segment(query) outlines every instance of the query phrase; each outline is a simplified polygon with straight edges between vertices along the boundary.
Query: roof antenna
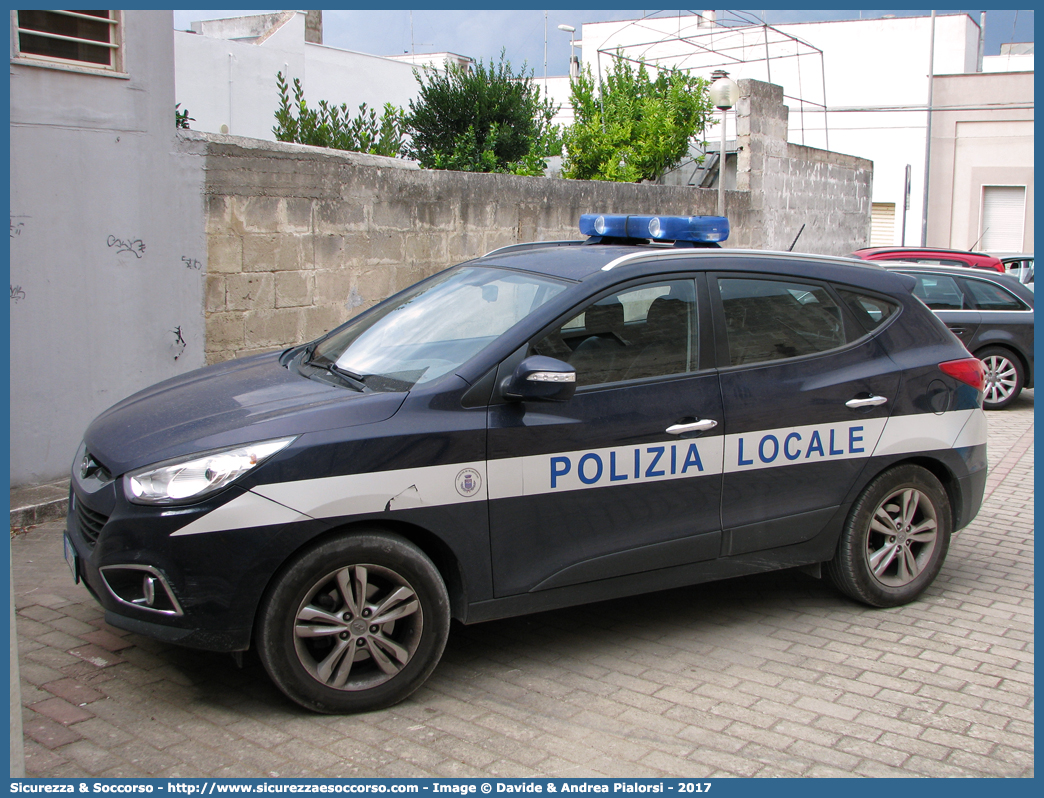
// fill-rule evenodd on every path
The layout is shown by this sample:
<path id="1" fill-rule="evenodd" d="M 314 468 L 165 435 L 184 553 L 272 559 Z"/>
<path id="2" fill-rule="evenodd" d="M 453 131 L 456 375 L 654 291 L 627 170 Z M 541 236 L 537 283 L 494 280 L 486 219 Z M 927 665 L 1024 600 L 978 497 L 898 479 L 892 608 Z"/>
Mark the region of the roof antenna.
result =
<path id="1" fill-rule="evenodd" d="M 793 251 L 794 247 L 796 244 L 805 227 L 803 223 L 797 235 L 792 243 L 788 249 L 787 252 Z"/>
<path id="2" fill-rule="evenodd" d="M 987 227 L 982 233 L 976 241 L 969 247 L 969 251 L 975 251 L 975 246 L 981 241 L 985 234 L 990 228 Z"/>

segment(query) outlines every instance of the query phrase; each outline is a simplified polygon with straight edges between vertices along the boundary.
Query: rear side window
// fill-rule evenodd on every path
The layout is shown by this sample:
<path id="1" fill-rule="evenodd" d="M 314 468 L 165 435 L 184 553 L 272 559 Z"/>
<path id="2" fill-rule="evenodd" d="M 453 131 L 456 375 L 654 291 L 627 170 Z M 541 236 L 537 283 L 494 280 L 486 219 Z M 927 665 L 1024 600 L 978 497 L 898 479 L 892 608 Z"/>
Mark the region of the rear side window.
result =
<path id="1" fill-rule="evenodd" d="M 963 282 L 971 294 L 977 308 L 981 310 L 994 311 L 1016 311 L 1028 309 L 1022 301 L 1002 287 L 988 281 L 969 279 Z"/>
<path id="2" fill-rule="evenodd" d="M 839 295 L 866 331 L 874 330 L 894 314 L 898 309 L 898 304 L 875 296 L 862 294 L 851 290 L 838 288 L 837 290 Z"/>
<path id="3" fill-rule="evenodd" d="M 788 281 L 746 278 L 718 278 L 718 284 L 725 315 L 730 362 L 733 366 L 801 356 L 825 351 L 844 345 L 846 341 L 841 309 L 823 286 Z"/>
<path id="4" fill-rule="evenodd" d="M 959 310 L 967 307 L 964 295 L 955 279 L 946 275 L 913 274 L 918 283 L 914 290 L 914 294 L 933 310 Z"/>

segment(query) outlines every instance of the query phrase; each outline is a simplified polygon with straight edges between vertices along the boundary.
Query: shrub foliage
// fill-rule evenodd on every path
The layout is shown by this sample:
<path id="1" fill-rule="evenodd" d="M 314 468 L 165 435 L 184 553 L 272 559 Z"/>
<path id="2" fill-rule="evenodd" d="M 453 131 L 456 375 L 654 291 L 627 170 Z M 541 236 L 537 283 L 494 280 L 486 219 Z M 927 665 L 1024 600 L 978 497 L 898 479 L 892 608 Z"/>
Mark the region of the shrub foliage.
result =
<path id="1" fill-rule="evenodd" d="M 568 178 L 633 182 L 657 179 L 682 162 L 694 137 L 703 136 L 713 110 L 707 91 L 708 83 L 705 79 L 674 70 L 657 70 L 656 79 L 651 79 L 645 63 L 639 63 L 636 69 L 618 55 L 599 92 L 599 88 L 589 69 L 572 82 L 571 101 L 576 120 L 563 136 L 566 153 L 563 175 Z"/>
<path id="2" fill-rule="evenodd" d="M 505 172 L 534 175 L 543 173 L 547 157 L 561 151 L 561 143 L 557 128 L 551 126 L 550 121 L 557 109 L 546 99 L 541 100 L 539 87 L 524 68 L 516 75 L 502 52 L 499 63 L 486 65 L 481 61 L 471 70 L 454 66 L 446 71 L 416 72 L 421 87 L 417 101 L 410 101 L 405 123 L 412 140 L 410 155 L 418 160 L 422 167 L 477 172 Z"/>
<path id="3" fill-rule="evenodd" d="M 403 110 L 386 102 L 381 118 L 364 103 L 359 106 L 359 112 L 353 118 L 346 104 L 335 106 L 321 99 L 317 108 L 310 108 L 305 100 L 303 86 L 299 78 L 293 80 L 293 102 L 289 98 L 290 88 L 285 77 L 279 72 L 276 80 L 281 104 L 275 115 L 277 124 L 272 128 L 277 140 L 323 147 L 395 157 L 403 154 L 405 149 L 403 130 Z"/>

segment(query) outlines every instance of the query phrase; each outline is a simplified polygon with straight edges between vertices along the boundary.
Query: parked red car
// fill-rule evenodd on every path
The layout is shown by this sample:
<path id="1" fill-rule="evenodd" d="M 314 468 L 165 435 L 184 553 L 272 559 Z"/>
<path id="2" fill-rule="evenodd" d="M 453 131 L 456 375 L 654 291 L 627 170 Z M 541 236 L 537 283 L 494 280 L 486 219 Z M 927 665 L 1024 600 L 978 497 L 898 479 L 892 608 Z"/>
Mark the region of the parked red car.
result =
<path id="1" fill-rule="evenodd" d="M 953 267 L 965 267 L 994 270 L 1002 273 L 1006 271 L 1000 259 L 983 253 L 935 248 L 905 247 L 873 247 L 856 250 L 851 256 L 866 260 L 897 260 L 914 263 Z"/>

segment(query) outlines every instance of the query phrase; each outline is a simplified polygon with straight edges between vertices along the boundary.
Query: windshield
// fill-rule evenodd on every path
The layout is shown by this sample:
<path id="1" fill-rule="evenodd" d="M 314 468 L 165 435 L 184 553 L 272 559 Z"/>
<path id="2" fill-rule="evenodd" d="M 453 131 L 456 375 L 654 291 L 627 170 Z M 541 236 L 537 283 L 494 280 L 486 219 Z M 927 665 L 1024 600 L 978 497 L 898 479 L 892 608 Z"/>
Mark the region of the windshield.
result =
<path id="1" fill-rule="evenodd" d="M 485 267 L 461 266 L 415 287 L 403 296 L 337 331 L 315 347 L 309 363 L 334 371 L 374 391 L 401 391 L 435 379 L 454 370 L 479 352 L 509 328 L 566 288 L 565 283 L 535 275 Z"/>

